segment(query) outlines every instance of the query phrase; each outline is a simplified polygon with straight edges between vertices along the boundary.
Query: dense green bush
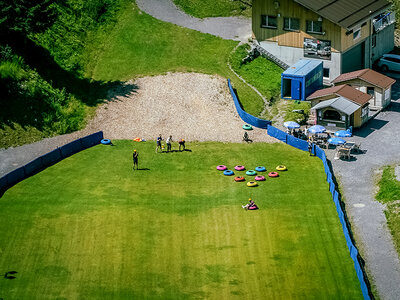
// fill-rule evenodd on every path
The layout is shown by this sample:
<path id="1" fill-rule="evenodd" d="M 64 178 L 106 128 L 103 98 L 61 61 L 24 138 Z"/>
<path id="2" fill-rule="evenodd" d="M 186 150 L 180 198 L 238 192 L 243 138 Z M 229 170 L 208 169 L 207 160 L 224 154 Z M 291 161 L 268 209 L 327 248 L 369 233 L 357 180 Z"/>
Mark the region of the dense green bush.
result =
<path id="1" fill-rule="evenodd" d="M 26 66 L 22 58 L 15 55 L 10 55 L 6 61 L 3 57 L 0 63 L 0 87 L 2 91 L 2 96 L 0 99 L 0 126 L 16 124 L 17 123 L 23 126 L 31 126 L 49 134 L 61 134 L 71 132 L 80 129 L 83 123 L 85 112 L 85 108 L 83 104 L 70 94 L 63 89 L 59 89 L 53 88 L 51 84 L 46 81 L 35 71 Z"/>
<path id="2" fill-rule="evenodd" d="M 57 12 L 57 18 L 53 25 L 45 32 L 32 35 L 31 37 L 50 52 L 54 59 L 63 69 L 73 72 L 79 76 L 83 76 L 84 67 L 83 62 L 83 55 L 86 44 L 91 41 L 88 38 L 91 34 L 108 26 L 114 22 L 118 11 L 122 3 L 126 0 L 68 0 L 54 4 Z"/>

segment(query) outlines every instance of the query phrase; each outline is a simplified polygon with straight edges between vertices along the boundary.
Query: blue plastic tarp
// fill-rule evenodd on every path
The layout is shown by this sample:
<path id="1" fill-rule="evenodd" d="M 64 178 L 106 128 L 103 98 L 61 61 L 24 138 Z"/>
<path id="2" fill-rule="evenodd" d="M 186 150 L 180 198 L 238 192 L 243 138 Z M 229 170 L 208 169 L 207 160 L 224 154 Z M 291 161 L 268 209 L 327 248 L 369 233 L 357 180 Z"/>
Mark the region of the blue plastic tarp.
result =
<path id="1" fill-rule="evenodd" d="M 80 139 L 73 141 L 60 147 L 60 150 L 63 158 L 65 158 L 82 150 L 83 149 L 81 141 L 81 139 Z"/>
<path id="2" fill-rule="evenodd" d="M 58 148 L 54 150 L 42 156 L 41 155 L 42 162 L 44 167 L 47 167 L 57 162 L 62 158 L 60 149 Z"/>
<path id="3" fill-rule="evenodd" d="M 20 167 L 15 170 L 7 174 L 7 185 L 10 186 L 11 186 L 19 182 L 25 178 L 25 172 L 24 167 Z"/>
<path id="4" fill-rule="evenodd" d="M 81 138 L 82 147 L 84 148 L 88 148 L 93 146 L 99 144 L 104 137 L 102 131 L 99 131 L 83 138 Z"/>
<path id="5" fill-rule="evenodd" d="M 41 170 L 43 167 L 42 159 L 40 157 L 38 158 L 37 158 L 28 163 L 24 166 L 25 170 L 25 174 L 28 176 L 30 176 Z"/>
<path id="6" fill-rule="evenodd" d="M 232 98 L 233 98 L 236 109 L 239 115 L 243 121 L 253 126 L 258 128 L 267 129 L 270 124 L 271 126 L 271 121 L 265 120 L 260 119 L 251 115 L 244 111 L 240 104 L 240 103 L 232 87 L 230 79 L 228 79 L 228 85 Z"/>
<path id="7" fill-rule="evenodd" d="M 5 190 L 7 186 L 7 175 L 6 175 L 2 177 L 0 177 L 0 192 L 2 191 L 6 191 Z"/>

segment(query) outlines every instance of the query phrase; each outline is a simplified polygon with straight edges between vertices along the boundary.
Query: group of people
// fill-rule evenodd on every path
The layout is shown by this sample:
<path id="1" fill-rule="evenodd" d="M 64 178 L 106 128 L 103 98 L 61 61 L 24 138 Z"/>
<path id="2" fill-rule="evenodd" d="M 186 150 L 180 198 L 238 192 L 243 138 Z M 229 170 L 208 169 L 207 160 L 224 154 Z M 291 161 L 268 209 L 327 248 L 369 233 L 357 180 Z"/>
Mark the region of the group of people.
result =
<path id="1" fill-rule="evenodd" d="M 163 147 L 161 142 L 163 139 L 161 133 L 157 138 L 156 143 L 157 141 L 156 150 L 156 154 L 160 148 L 161 153 L 163 151 Z M 173 140 L 171 135 L 166 139 L 167 151 L 168 152 L 172 151 L 172 144 Z M 179 147 L 179 151 L 185 150 L 185 141 L 183 138 L 178 141 Z"/>

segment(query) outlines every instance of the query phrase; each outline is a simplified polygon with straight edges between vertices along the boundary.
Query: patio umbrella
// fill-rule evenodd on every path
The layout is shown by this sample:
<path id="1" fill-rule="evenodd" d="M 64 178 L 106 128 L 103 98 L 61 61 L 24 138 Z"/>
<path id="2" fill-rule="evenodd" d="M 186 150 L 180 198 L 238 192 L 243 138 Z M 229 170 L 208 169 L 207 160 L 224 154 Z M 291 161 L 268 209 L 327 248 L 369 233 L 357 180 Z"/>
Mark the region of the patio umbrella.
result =
<path id="1" fill-rule="evenodd" d="M 334 133 L 334 135 L 338 137 L 351 137 L 352 135 L 352 133 L 348 130 L 341 130 Z"/>
<path id="2" fill-rule="evenodd" d="M 328 143 L 334 145 L 339 145 L 344 144 L 347 142 L 343 139 L 338 137 L 336 137 L 328 139 Z"/>
<path id="3" fill-rule="evenodd" d="M 326 131 L 325 127 L 324 127 L 320 125 L 313 125 L 315 126 L 311 126 L 308 130 L 308 132 L 314 134 L 318 133 L 322 133 Z"/>
<path id="4" fill-rule="evenodd" d="M 287 128 L 292 129 L 296 128 L 300 128 L 300 125 L 297 123 L 293 121 L 287 121 L 286 123 L 285 121 L 283 125 Z"/>

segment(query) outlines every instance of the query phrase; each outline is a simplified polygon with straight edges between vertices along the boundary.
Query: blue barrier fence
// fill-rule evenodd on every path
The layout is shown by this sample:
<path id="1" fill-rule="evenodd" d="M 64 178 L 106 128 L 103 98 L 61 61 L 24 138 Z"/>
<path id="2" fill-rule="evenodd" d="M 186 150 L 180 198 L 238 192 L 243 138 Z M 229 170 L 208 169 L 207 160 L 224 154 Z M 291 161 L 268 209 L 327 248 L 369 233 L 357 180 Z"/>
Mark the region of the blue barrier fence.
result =
<path id="1" fill-rule="evenodd" d="M 329 165 L 324 151 L 318 146 L 314 145 L 312 151 L 323 163 L 329 186 L 329 190 L 331 194 L 341 223 L 347 246 L 348 246 L 361 287 L 364 299 L 371 300 L 369 287 L 368 287 L 364 270 L 360 262 L 361 259 L 357 250 L 351 238 L 346 214 L 343 211 L 335 183 L 333 178 L 334 178 L 332 171 Z M 238 113 L 241 118 L 250 125 L 260 128 L 267 129 L 268 135 L 296 148 L 304 151 L 308 151 L 308 143 L 305 141 L 294 137 L 272 126 L 270 121 L 261 120 L 245 112 L 238 101 L 237 96 L 232 87 L 230 80 L 228 78 L 228 85 Z"/>
<path id="2" fill-rule="evenodd" d="M 342 208 L 336 186 L 334 182 L 333 175 L 328 163 L 325 153 L 319 146 L 314 146 L 315 155 L 322 160 L 327 178 L 327 181 L 329 185 L 329 189 L 333 199 L 339 218 L 348 248 L 350 252 L 350 255 L 354 263 L 355 270 L 360 283 L 364 299 L 369 300 L 371 299 L 369 289 L 367 284 L 364 270 L 360 262 L 360 257 L 357 249 L 352 240 L 348 226 L 348 222 L 347 217 Z M 308 151 L 308 145 L 306 141 L 295 138 L 272 126 L 268 126 L 267 134 L 289 145 L 304 151 Z"/>
<path id="3" fill-rule="evenodd" d="M 52 151 L 35 159 L 23 166 L 1 177 L 0 178 L 0 197 L 9 188 L 28 177 L 33 175 L 58 162 L 69 156 L 100 143 L 103 138 L 103 133 L 104 132 L 100 131 L 95 133 L 79 139 L 59 147 Z"/>
<path id="4" fill-rule="evenodd" d="M 237 111 L 242 120 L 247 123 L 255 127 L 266 129 L 267 129 L 270 124 L 271 126 L 271 121 L 260 119 L 249 114 L 245 111 L 243 109 L 231 84 L 231 82 L 229 78 L 228 81 L 228 86 L 233 99 Z"/>

